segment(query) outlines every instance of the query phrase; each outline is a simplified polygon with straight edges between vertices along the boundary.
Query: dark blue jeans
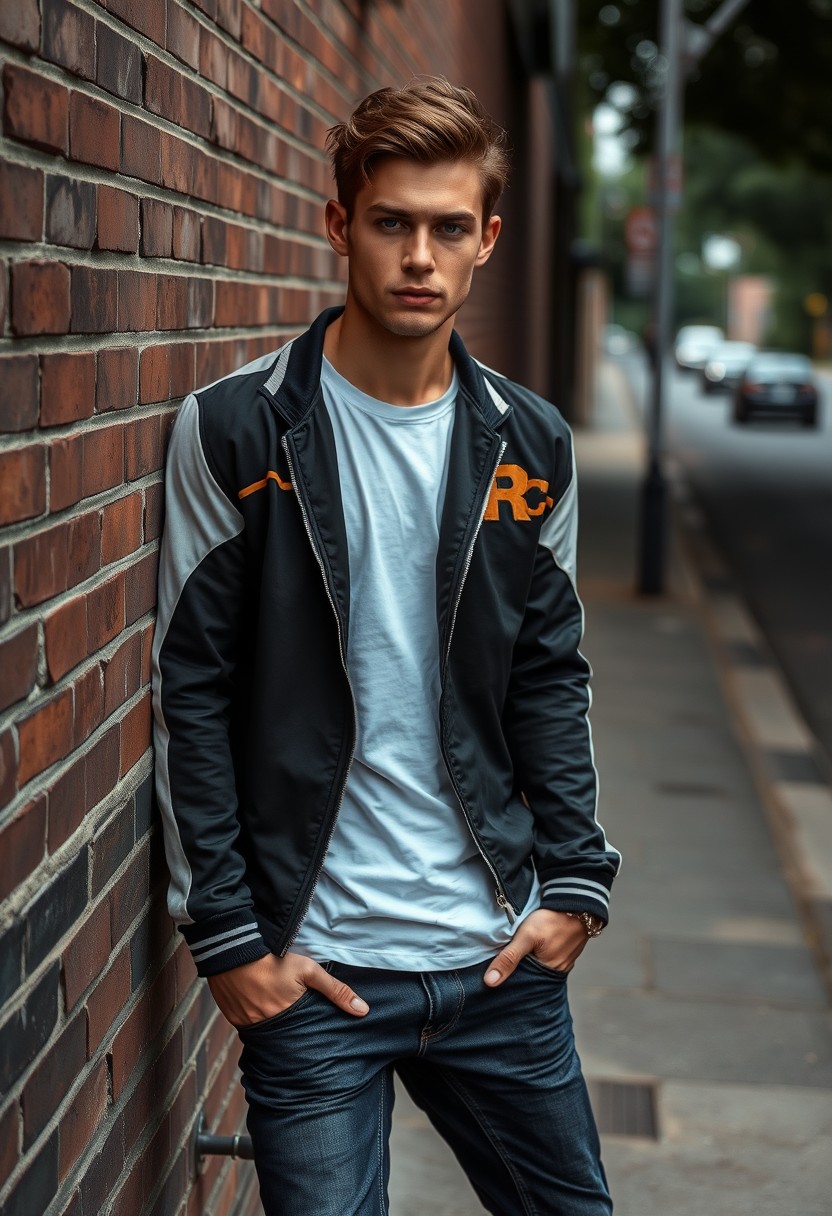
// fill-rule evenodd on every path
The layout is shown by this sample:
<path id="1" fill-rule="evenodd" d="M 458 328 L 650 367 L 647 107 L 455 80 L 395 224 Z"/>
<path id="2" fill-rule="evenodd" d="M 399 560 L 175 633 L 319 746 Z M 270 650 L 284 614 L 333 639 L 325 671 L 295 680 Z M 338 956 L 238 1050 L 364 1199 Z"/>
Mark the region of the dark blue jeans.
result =
<path id="1" fill-rule="evenodd" d="M 344 1013 L 313 989 L 282 1013 L 241 1031 L 243 1081 L 249 1106 L 248 1123 L 266 1216 L 374 1216 L 388 1212 L 387 1190 L 394 1068 L 410 1094 L 452 1148 L 486 1210 L 501 1216 L 608 1216 L 612 1209 L 600 1157 L 598 1137 L 574 1043 L 564 975 L 528 957 L 501 987 L 489 990 L 483 982 L 486 963 L 455 971 L 412 973 L 327 964 L 332 974 L 343 979 L 370 1004 L 370 1012 L 361 1020 Z"/>

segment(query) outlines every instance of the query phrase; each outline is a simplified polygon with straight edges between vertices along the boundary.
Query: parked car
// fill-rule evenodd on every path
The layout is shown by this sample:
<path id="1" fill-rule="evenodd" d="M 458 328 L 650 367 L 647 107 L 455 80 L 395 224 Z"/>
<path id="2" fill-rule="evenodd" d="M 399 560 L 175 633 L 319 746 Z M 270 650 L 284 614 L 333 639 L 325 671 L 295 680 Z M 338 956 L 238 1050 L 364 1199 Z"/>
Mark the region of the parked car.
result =
<path id="1" fill-rule="evenodd" d="M 702 380 L 705 393 L 733 391 L 739 383 L 746 368 L 757 349 L 752 342 L 728 341 L 718 346 L 704 363 Z"/>
<path id="2" fill-rule="evenodd" d="M 806 356 L 787 352 L 758 352 L 749 363 L 735 393 L 733 411 L 734 422 L 745 423 L 755 415 L 776 416 L 800 420 L 805 427 L 816 427 L 818 418 L 818 390 L 811 362 Z"/>
<path id="3" fill-rule="evenodd" d="M 674 355 L 677 366 L 683 370 L 701 370 L 707 359 L 715 349 L 725 341 L 725 334 L 719 326 L 695 324 L 681 327 L 677 334 L 674 347 Z"/>

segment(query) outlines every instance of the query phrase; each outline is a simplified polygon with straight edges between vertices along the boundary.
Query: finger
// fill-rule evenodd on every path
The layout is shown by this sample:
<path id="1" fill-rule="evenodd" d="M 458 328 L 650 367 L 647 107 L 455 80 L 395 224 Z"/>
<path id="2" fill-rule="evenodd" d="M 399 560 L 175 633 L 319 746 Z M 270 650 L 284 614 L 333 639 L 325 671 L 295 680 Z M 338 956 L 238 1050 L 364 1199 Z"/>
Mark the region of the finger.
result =
<path id="1" fill-rule="evenodd" d="M 312 970 L 303 977 L 307 987 L 317 989 L 334 1004 L 349 1014 L 359 1017 L 366 1015 L 369 1011 L 369 1005 L 345 983 L 328 974 L 320 965 L 314 964 Z"/>
<path id="2" fill-rule="evenodd" d="M 484 977 L 484 981 L 488 986 L 496 987 L 512 974 L 523 957 L 530 952 L 533 942 L 527 941 L 518 934 L 495 958 L 492 962 Z"/>

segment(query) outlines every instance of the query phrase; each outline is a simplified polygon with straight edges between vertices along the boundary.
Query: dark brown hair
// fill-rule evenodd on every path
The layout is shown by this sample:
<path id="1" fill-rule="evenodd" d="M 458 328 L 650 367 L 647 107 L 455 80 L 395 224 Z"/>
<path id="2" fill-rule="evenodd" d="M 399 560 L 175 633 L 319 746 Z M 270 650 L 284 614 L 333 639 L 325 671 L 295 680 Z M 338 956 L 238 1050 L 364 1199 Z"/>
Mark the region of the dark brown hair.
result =
<path id="1" fill-rule="evenodd" d="M 331 159 L 339 200 L 350 215 L 357 192 L 371 179 L 374 160 L 387 155 L 404 157 L 427 165 L 446 160 L 465 160 L 475 164 L 480 172 L 483 196 L 483 223 L 490 217 L 508 177 L 509 155 L 507 133 L 490 117 L 474 93 L 467 88 L 455 87 L 444 77 L 424 76 L 415 78 L 401 88 L 383 87 L 362 100 L 347 121 L 330 128 L 325 145 Z"/>

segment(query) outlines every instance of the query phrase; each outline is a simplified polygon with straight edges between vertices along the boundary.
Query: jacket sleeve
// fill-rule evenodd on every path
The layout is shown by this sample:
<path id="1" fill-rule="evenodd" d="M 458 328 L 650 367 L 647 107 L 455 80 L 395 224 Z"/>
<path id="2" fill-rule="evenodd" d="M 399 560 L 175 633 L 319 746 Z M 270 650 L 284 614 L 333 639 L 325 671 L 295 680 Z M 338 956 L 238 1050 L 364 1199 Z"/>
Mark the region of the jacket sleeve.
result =
<path id="1" fill-rule="evenodd" d="M 168 909 L 190 946 L 199 974 L 210 975 L 261 958 L 269 952 L 258 929 L 238 841 L 237 797 L 229 733 L 229 709 L 244 597 L 245 566 L 242 517 L 213 474 L 202 433 L 198 400 L 193 394 L 184 401 L 172 433 L 166 470 L 166 517 L 160 555 L 158 611 L 153 647 L 152 672 L 157 795 L 163 822 L 165 848 L 170 875 Z"/>
<path id="2" fill-rule="evenodd" d="M 574 456 L 570 441 L 561 482 L 567 487 L 542 525 L 523 623 L 515 648 L 503 724 L 520 788 L 534 816 L 534 860 L 541 884 L 541 906 L 562 911 L 587 911 L 607 921 L 610 887 L 620 865 L 620 854 L 610 846 L 596 817 L 598 785 L 589 720 L 591 668 L 579 649 L 583 631 L 583 610 L 575 585 L 577 526 L 577 489 Z"/>

